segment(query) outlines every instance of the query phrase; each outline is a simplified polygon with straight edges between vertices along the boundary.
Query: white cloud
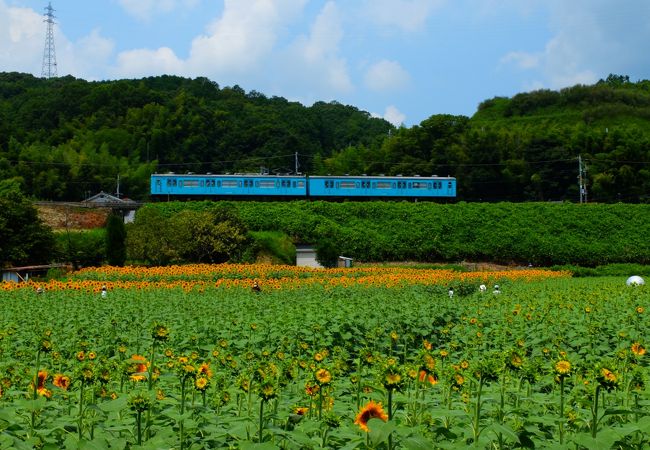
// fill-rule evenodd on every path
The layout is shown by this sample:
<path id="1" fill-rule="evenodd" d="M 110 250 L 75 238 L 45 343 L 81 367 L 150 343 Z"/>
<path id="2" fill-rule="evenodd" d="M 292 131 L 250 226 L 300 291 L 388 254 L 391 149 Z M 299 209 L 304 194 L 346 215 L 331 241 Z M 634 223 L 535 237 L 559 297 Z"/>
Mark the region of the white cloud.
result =
<path id="1" fill-rule="evenodd" d="M 408 72 L 407 73 L 397 61 L 382 60 L 372 65 L 366 72 L 364 80 L 366 87 L 374 91 L 382 92 L 400 89 L 407 85 L 410 79 Z"/>
<path id="2" fill-rule="evenodd" d="M 500 62 L 503 64 L 512 64 L 516 65 L 519 69 L 532 69 L 537 68 L 540 64 L 540 54 L 536 54 L 518 51 L 512 51 L 502 57 Z"/>
<path id="3" fill-rule="evenodd" d="M 341 13 L 334 1 L 330 1 L 325 4 L 312 25 L 308 36 L 300 36 L 294 42 L 283 57 L 284 65 L 282 69 L 283 75 L 291 80 L 291 82 L 304 87 L 307 92 L 312 92 L 316 91 L 320 93 L 320 99 L 327 96 L 350 92 L 354 89 L 349 73 L 346 60 L 340 56 L 340 45 L 344 35 Z"/>
<path id="4" fill-rule="evenodd" d="M 41 76 L 46 30 L 46 26 L 43 22 L 43 15 L 31 9 L 25 8 L 9 7 L 4 1 L 0 0 L 0 67 L 4 70 L 18 71 L 32 74 L 36 76 Z M 104 70 L 113 51 L 113 42 L 101 36 L 99 30 L 95 29 L 89 35 L 82 37 L 76 42 L 68 40 L 59 26 L 54 25 L 54 41 L 58 76 L 72 74 L 76 77 L 87 79 L 94 79 L 105 78 Z"/>
<path id="5" fill-rule="evenodd" d="M 399 126 L 403 124 L 406 119 L 406 115 L 399 111 L 394 105 L 390 105 L 386 107 L 383 118 L 395 126 Z"/>
<path id="6" fill-rule="evenodd" d="M 0 0 L 0 67 L 7 68 L 12 71 L 22 71 L 40 76 L 41 72 L 43 54 L 45 39 L 45 29 L 42 15 L 30 9 L 7 6 L 5 2 Z"/>
<path id="7" fill-rule="evenodd" d="M 62 46 L 57 49 L 57 56 L 59 64 L 65 74 L 74 74 L 79 77 L 89 80 L 105 79 L 107 75 L 103 72 L 113 54 L 115 45 L 113 41 L 102 36 L 99 29 L 94 29 L 90 34 L 81 38 L 75 43 L 64 40 Z"/>
<path id="8" fill-rule="evenodd" d="M 156 50 L 139 49 L 123 52 L 118 55 L 118 67 L 116 70 L 119 77 L 133 78 L 149 76 L 153 74 L 181 74 L 183 71 L 183 62 L 174 54 L 173 50 L 166 47 L 162 47 Z"/>
<path id="9" fill-rule="evenodd" d="M 446 0 L 364 0 L 363 7 L 363 11 L 370 20 L 382 26 L 396 27 L 403 31 L 410 32 L 417 31 L 422 29 L 431 13 L 446 3 Z"/>
<path id="10" fill-rule="evenodd" d="M 546 13 L 550 17 L 549 26 L 552 36 L 546 43 L 542 51 L 522 52 L 510 52 L 501 59 L 502 64 L 514 64 L 517 68 L 530 70 L 536 80 L 524 82 L 529 86 L 539 86 L 540 82 L 547 87 L 557 89 L 578 84 L 591 84 L 611 73 L 624 74 L 645 78 L 650 71 L 650 57 L 644 52 L 638 52 L 650 39 L 650 28 L 647 24 L 647 19 L 650 15 L 650 2 L 639 0 L 631 0 L 614 5 L 611 0 L 551 0 L 546 3 Z"/>
<path id="11" fill-rule="evenodd" d="M 218 74 L 249 71 L 262 65 L 265 59 L 270 57 L 281 31 L 302 9 L 307 0 L 253 0 L 244 2 L 240 0 L 225 0 L 223 15 L 209 26 L 208 33 L 195 38 L 192 44 L 188 64 L 191 71 L 196 73 L 205 72 Z"/>
<path id="12" fill-rule="evenodd" d="M 197 5 L 200 0 L 119 0 L 120 5 L 123 7 L 128 14 L 142 21 L 149 21 L 155 15 L 169 13 L 179 8 L 191 8 Z"/>

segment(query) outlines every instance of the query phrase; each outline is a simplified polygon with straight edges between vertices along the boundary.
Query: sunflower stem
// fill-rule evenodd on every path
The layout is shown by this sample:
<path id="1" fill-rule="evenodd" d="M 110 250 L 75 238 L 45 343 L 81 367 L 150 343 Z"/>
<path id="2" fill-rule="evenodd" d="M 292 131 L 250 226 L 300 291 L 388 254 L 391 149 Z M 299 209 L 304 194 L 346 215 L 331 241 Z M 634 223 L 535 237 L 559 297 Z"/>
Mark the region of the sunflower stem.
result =
<path id="1" fill-rule="evenodd" d="M 33 381 L 32 403 L 31 407 L 30 434 L 34 435 L 36 414 L 35 407 L 35 401 L 37 397 L 39 378 L 40 354 L 40 349 L 38 349 L 36 357 L 36 366 L 35 375 Z"/>
<path id="2" fill-rule="evenodd" d="M 387 400 L 388 406 L 387 404 L 388 410 L 388 420 L 391 421 L 392 419 L 393 414 L 392 401 L 392 394 L 393 390 L 392 389 L 388 389 L 388 402 Z M 388 450 L 392 450 L 392 431 L 388 436 Z"/>
<path id="3" fill-rule="evenodd" d="M 264 421 L 263 416 L 264 418 L 264 402 L 263 398 L 260 402 L 259 426 L 259 443 L 262 443 L 263 435 Z"/>
<path id="4" fill-rule="evenodd" d="M 600 385 L 597 385 L 595 391 L 592 409 L 592 428 L 591 432 L 593 438 L 596 438 L 597 434 L 598 414 L 598 406 L 601 387 Z"/>
<path id="5" fill-rule="evenodd" d="M 559 424 L 560 440 L 560 444 L 563 444 L 564 436 L 564 377 L 560 375 L 560 409 L 559 414 L 560 420 Z"/>
<path id="6" fill-rule="evenodd" d="M 323 390 L 322 386 L 320 386 L 319 391 L 318 411 L 318 420 L 320 420 L 322 419 L 322 415 L 323 397 Z"/>
<path id="7" fill-rule="evenodd" d="M 137 439 L 138 445 L 142 445 L 142 428 L 141 424 L 142 414 L 138 409 L 137 414 L 136 420 L 137 426 Z"/>
<path id="8" fill-rule="evenodd" d="M 79 408 L 78 417 L 78 436 L 80 440 L 82 439 L 83 435 L 82 429 L 83 419 L 83 414 L 84 410 L 83 406 L 84 402 L 84 382 L 83 377 L 81 381 L 80 392 Z"/>
<path id="9" fill-rule="evenodd" d="M 474 426 L 473 432 L 474 436 L 474 446 L 478 446 L 478 441 L 480 433 L 480 424 L 481 402 L 481 398 L 483 383 L 483 377 L 480 377 L 479 380 L 479 385 L 478 385 L 475 409 Z"/>

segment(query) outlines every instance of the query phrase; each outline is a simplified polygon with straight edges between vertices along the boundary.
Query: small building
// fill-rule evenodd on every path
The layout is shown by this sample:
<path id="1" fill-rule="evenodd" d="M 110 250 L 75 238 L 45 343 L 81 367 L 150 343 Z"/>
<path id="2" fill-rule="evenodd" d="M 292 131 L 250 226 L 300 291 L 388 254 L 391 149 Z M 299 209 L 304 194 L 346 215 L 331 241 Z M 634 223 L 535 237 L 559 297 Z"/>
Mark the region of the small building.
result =
<path id="1" fill-rule="evenodd" d="M 324 268 L 317 260 L 316 255 L 316 250 L 312 246 L 304 245 L 296 245 L 296 265 L 301 267 Z"/>
<path id="2" fill-rule="evenodd" d="M 99 193 L 83 201 L 83 203 L 98 207 L 112 208 L 113 210 L 121 212 L 125 223 L 133 223 L 135 216 L 135 208 L 137 204 L 135 201 L 127 198 L 121 198 L 102 191 L 99 192 Z"/>
<path id="3" fill-rule="evenodd" d="M 70 269 L 70 266 L 63 264 L 51 264 L 47 265 L 38 265 L 19 267 L 2 268 L 2 282 L 26 282 L 33 277 L 40 277 L 45 276 L 50 269 L 57 268 Z"/>
<path id="4" fill-rule="evenodd" d="M 340 256 L 339 255 L 337 262 L 337 267 L 340 268 L 350 268 L 352 267 L 353 259 L 348 257 Z"/>

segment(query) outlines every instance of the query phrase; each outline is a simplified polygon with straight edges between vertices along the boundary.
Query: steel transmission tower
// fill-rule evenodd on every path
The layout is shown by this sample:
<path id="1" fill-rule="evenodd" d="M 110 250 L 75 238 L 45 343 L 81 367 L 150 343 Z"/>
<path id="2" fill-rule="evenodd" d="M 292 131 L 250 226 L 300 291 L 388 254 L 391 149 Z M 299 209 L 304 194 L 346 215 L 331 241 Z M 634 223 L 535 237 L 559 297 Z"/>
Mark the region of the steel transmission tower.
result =
<path id="1" fill-rule="evenodd" d="M 44 22 L 47 22 L 47 29 L 45 43 L 42 66 L 42 77 L 47 78 L 57 77 L 57 65 L 55 52 L 54 35 L 54 20 L 55 16 L 53 14 L 54 10 L 50 1 L 46 8 L 46 12 Z"/>

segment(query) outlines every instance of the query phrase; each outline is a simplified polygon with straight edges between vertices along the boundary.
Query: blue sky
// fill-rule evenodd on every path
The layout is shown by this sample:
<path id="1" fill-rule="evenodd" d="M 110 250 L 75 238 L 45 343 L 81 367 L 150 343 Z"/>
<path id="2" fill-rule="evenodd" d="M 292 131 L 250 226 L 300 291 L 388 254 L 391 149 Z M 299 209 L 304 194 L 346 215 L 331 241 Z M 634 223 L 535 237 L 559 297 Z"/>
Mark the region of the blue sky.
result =
<path id="1" fill-rule="evenodd" d="M 316 101 L 338 101 L 410 127 L 435 114 L 473 115 L 482 100 L 543 88 L 557 89 L 581 83 L 590 85 L 611 73 L 629 75 L 633 81 L 650 78 L 650 0 L 189 0 L 52 0 L 56 15 L 55 44 L 59 75 L 70 75 L 91 81 L 173 74 L 189 77 L 204 76 L 224 86 L 234 85 L 310 105 Z M 47 0 L 0 0 L 0 71 L 20 71 L 40 76 L 46 30 L 43 18 Z"/>

